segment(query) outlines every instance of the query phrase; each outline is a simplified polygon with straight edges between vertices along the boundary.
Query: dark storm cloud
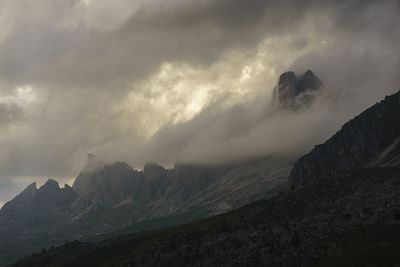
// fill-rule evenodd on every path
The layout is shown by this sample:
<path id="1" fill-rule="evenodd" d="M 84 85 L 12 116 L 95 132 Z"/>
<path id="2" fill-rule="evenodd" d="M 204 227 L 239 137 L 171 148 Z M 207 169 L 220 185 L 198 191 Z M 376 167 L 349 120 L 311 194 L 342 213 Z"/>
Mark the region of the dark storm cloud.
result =
<path id="1" fill-rule="evenodd" d="M 309 1 L 301 1 L 294 3 L 290 1 L 282 1 L 277 4 L 273 2 L 257 0 L 244 1 L 238 0 L 231 1 L 220 0 L 218 1 L 173 1 L 155 6 L 148 6 L 136 11 L 121 29 L 111 32 L 95 32 L 78 23 L 77 27 L 61 27 L 55 16 L 48 15 L 39 19 L 38 25 L 29 26 L 30 20 L 12 33 L 2 46 L 8 52 L 0 55 L 1 76 L 5 79 L 11 79 L 16 82 L 33 82 L 50 83 L 58 86 L 68 84 L 99 88 L 106 86 L 116 86 L 123 87 L 132 80 L 157 69 L 161 62 L 178 60 L 198 64 L 211 63 L 217 59 L 223 51 L 235 48 L 251 49 L 267 35 L 289 33 L 302 18 L 308 10 Z M 61 18 L 67 17 L 72 5 L 61 7 L 54 5 L 54 9 Z M 49 12 L 54 10 L 49 8 L 43 12 Z"/>
<path id="2" fill-rule="evenodd" d="M 224 51 L 232 49 L 245 49 L 252 50 L 264 37 L 296 34 L 301 23 L 308 18 L 315 28 L 326 18 L 334 20 L 333 31 L 342 34 L 339 38 L 352 37 L 355 33 L 361 40 L 372 31 L 390 42 L 396 42 L 392 37 L 399 33 L 398 19 L 392 15 L 398 15 L 398 3 L 391 1 L 386 3 L 371 1 L 355 1 L 343 2 L 329 1 L 322 3 L 318 1 L 270 1 L 252 0 L 248 1 L 234 0 L 221 0 L 217 1 L 177 1 L 161 4 L 155 7 L 144 7 L 135 12 L 122 28 L 114 32 L 96 33 L 84 32 L 85 37 L 81 37 L 83 29 L 77 31 L 56 33 L 62 37 L 51 40 L 51 48 L 55 44 L 53 60 L 48 63 L 38 62 L 42 65 L 40 69 L 30 68 L 33 76 L 56 84 L 60 82 L 78 84 L 96 89 L 103 88 L 116 87 L 120 90 L 127 90 L 127 86 L 132 80 L 141 78 L 157 70 L 161 63 L 167 61 L 179 61 L 191 64 L 210 64 L 216 61 Z M 299 44 L 305 41 L 301 40 L 293 40 Z M 46 47 L 45 43 L 39 47 Z"/>

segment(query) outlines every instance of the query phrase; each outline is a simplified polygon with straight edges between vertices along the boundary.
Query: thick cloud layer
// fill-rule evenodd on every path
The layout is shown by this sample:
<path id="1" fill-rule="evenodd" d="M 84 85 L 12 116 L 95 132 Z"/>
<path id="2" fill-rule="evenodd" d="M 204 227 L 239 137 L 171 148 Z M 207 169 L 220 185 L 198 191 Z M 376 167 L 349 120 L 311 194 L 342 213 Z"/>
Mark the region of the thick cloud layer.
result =
<path id="1" fill-rule="evenodd" d="M 400 4 L 397 0 L 378 1 L 329 1 L 209 0 L 133 1 L 77 0 L 9 1 L 0 2 L 0 21 L 2 28 L 0 35 L 0 156 L 1 202 L 10 198 L 2 192 L 16 192 L 23 185 L 35 180 L 39 181 L 52 177 L 66 182 L 75 177 L 83 165 L 88 152 L 93 152 L 107 160 L 124 160 L 139 168 L 148 160 L 155 160 L 171 166 L 176 161 L 204 162 L 211 163 L 270 153 L 304 153 L 316 143 L 321 142 L 339 128 L 341 124 L 384 96 L 400 89 L 398 70 L 400 66 L 398 47 L 400 36 Z M 324 94 L 312 109 L 301 113 L 271 113 L 269 105 L 272 89 L 280 73 L 290 69 L 302 74 L 309 67 L 325 82 Z"/>

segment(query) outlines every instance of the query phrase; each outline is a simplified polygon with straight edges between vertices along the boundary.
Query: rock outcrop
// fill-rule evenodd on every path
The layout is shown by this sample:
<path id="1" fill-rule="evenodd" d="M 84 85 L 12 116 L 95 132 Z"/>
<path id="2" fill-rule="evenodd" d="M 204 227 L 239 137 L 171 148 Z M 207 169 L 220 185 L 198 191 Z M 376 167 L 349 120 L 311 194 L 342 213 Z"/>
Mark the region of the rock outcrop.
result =
<path id="1" fill-rule="evenodd" d="M 384 100 L 376 104 L 345 124 L 341 129 L 324 143 L 316 146 L 313 150 L 298 160 L 295 164 L 289 176 L 289 184 L 295 186 L 299 186 L 309 181 L 321 179 L 335 178 L 343 174 L 352 169 L 367 163 L 375 158 L 382 152 L 394 145 L 400 137 L 400 91 L 390 96 L 387 96 Z M 392 150 L 396 153 L 397 150 Z"/>

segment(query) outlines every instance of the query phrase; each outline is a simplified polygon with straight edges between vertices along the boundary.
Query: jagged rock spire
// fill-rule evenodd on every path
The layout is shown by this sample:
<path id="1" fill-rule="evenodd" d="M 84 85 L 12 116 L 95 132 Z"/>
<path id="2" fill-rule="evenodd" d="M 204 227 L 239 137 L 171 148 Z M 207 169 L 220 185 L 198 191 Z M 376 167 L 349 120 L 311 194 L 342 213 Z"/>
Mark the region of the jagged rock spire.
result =
<path id="1" fill-rule="evenodd" d="M 274 90 L 274 100 L 276 104 L 282 108 L 296 110 L 307 105 L 311 104 L 314 98 L 313 94 L 321 88 L 322 83 L 319 79 L 311 70 L 307 70 L 304 74 L 299 77 L 296 77 L 295 73 L 291 71 L 286 72 L 280 75 L 277 85 Z"/>

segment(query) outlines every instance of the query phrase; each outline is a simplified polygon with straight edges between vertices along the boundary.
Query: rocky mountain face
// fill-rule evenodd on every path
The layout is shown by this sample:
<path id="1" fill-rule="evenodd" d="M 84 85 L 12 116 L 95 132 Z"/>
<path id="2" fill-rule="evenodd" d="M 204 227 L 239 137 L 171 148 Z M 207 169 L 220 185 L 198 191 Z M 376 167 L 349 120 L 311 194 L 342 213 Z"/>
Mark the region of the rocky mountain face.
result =
<path id="1" fill-rule="evenodd" d="M 313 150 L 298 160 L 295 164 L 289 176 L 289 184 L 295 186 L 299 186 L 313 180 L 334 178 L 342 175 L 352 169 L 361 165 L 376 166 L 386 165 L 387 166 L 399 166 L 399 146 L 398 142 L 400 137 L 400 91 L 384 99 L 345 124 L 339 131 L 324 143 L 316 146 Z"/>
<path id="2" fill-rule="evenodd" d="M 0 250 L 0 264 L 5 263 L 9 260 L 21 256 L 25 252 L 63 242 L 68 239 L 70 235 L 64 231 L 60 226 L 65 224 L 65 221 L 69 220 L 71 212 L 71 206 L 78 196 L 67 184 L 64 188 L 60 188 L 57 182 L 50 179 L 42 186 L 38 190 L 35 183 L 31 184 L 11 201 L 7 202 L 0 210 Z"/>
<path id="3" fill-rule="evenodd" d="M 29 218 L 31 223 L 35 223 L 40 224 L 46 227 L 52 225 L 54 221 L 61 220 L 67 216 L 69 206 L 77 198 L 77 194 L 66 184 L 64 188 L 60 188 L 58 183 L 51 179 L 38 189 L 36 187 L 36 183 L 31 184 L 11 201 L 5 204 L 0 211 L 0 223 L 1 227 L 11 227 L 14 229 L 28 230 L 26 225 L 24 225 L 26 219 Z M 52 216 L 55 212 L 58 216 Z"/>
<path id="4" fill-rule="evenodd" d="M 277 105 L 281 108 L 292 110 L 296 110 L 311 105 L 317 93 L 322 86 L 322 82 L 320 80 L 311 70 L 307 70 L 302 76 L 297 77 L 294 72 L 286 72 L 280 75 L 277 86 L 274 89 L 274 100 Z"/>
<path id="5" fill-rule="evenodd" d="M 125 217 L 125 225 L 133 221 L 138 221 L 196 210 L 202 214 L 213 214 L 223 212 L 240 206 L 253 200 L 275 194 L 285 183 L 285 179 L 291 167 L 289 158 L 275 158 L 267 157 L 221 165 L 207 165 L 177 164 L 174 169 L 166 169 L 155 163 L 147 163 L 142 171 L 133 170 L 128 164 L 119 162 L 96 169 L 90 174 L 82 172 L 75 181 L 73 188 L 80 188 L 78 196 L 72 205 L 74 215 L 73 220 L 84 221 L 93 216 L 112 226 L 113 214 L 117 217 Z M 86 188 L 77 186 L 86 183 L 85 179 L 92 181 L 90 186 Z"/>

